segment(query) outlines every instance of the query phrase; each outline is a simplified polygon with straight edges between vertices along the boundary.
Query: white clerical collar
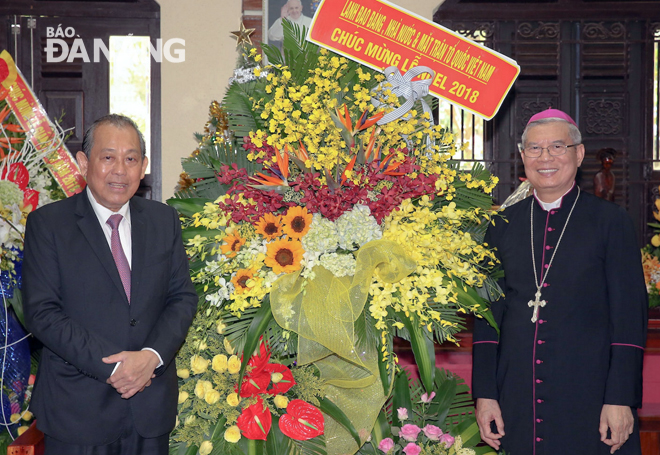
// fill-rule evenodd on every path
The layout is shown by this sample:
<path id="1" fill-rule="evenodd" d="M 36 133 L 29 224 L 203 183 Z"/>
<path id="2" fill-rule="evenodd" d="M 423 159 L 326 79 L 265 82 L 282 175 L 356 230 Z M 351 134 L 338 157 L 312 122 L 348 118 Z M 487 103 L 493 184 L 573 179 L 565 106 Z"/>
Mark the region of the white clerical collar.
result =
<path id="1" fill-rule="evenodd" d="M 552 202 L 548 203 L 541 201 L 537 193 L 536 189 L 534 189 L 534 195 L 536 199 L 539 204 L 545 211 L 550 211 L 551 209 L 560 208 L 563 197 L 571 191 L 575 185 L 574 181 L 573 184 L 566 193 L 556 200 Z"/>

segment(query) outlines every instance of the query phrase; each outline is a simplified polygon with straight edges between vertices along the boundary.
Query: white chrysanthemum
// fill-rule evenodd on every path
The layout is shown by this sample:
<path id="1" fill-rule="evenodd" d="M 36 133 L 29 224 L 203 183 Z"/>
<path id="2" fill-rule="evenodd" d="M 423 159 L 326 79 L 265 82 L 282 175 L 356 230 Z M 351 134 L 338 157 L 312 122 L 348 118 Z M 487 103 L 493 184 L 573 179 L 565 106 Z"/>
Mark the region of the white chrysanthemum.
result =
<path id="1" fill-rule="evenodd" d="M 355 205 L 352 210 L 341 215 L 335 222 L 339 237 L 339 246 L 343 249 L 351 251 L 355 250 L 372 240 L 382 239 L 382 231 L 375 218 L 371 214 L 368 206 L 360 205 Z"/>
<path id="2" fill-rule="evenodd" d="M 327 253 L 320 256 L 320 264 L 337 277 L 348 276 L 353 276 L 355 273 L 356 265 L 356 261 L 352 254 Z"/>
<path id="3" fill-rule="evenodd" d="M 334 223 L 323 217 L 316 212 L 313 217 L 309 232 L 302 238 L 302 242 L 305 252 L 313 252 L 318 255 L 329 252 L 334 252 L 337 248 L 339 239 L 337 229 Z"/>

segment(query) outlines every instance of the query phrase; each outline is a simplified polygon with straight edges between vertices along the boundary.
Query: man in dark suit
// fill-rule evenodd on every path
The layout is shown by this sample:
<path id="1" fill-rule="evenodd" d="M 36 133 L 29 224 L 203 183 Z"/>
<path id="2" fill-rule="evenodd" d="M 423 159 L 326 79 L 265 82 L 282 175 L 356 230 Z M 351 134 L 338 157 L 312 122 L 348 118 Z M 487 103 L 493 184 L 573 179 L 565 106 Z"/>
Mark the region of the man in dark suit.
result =
<path id="1" fill-rule="evenodd" d="M 167 454 L 169 433 L 175 425 L 178 391 L 174 359 L 194 316 L 198 299 L 191 281 L 177 213 L 166 205 L 134 196 L 147 165 L 143 138 L 133 120 L 117 115 L 108 115 L 96 121 L 85 133 L 82 150 L 76 157 L 87 182 L 87 189 L 71 198 L 40 208 L 29 216 L 26 228 L 23 273 L 26 325 L 44 346 L 31 406 L 37 419 L 37 427 L 46 434 L 46 454 L 160 454 Z"/>

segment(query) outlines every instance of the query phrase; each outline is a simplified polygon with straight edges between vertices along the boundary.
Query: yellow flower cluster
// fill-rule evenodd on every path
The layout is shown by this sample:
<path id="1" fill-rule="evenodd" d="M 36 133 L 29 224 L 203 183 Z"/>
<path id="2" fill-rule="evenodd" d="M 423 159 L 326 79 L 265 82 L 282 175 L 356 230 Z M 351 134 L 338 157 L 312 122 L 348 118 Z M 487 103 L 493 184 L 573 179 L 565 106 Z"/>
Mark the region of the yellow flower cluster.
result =
<path id="1" fill-rule="evenodd" d="M 301 86 L 292 81 L 290 69 L 280 66 L 268 67 L 266 91 L 272 98 L 253 100 L 253 107 L 267 123 L 267 130 L 259 129 L 250 133 L 251 140 L 259 149 L 266 143 L 281 150 L 286 146 L 297 150 L 302 142 L 310 156 L 305 166 L 321 171 L 325 169 L 331 171 L 337 166 L 344 167 L 357 152 L 360 144 L 367 144 L 375 130 L 376 144 L 384 155 L 394 154 L 395 161 L 402 161 L 405 155 L 416 156 L 422 172 L 426 174 L 438 173 L 445 162 L 451 155 L 447 149 L 453 143 L 441 127 L 431 125 L 428 114 L 419 115 L 414 109 L 405 117 L 380 126 L 374 125 L 357 134 L 354 144 L 347 144 L 341 130 L 333 120 L 331 114 L 345 103 L 354 125 L 366 110 L 370 118 L 379 111 L 389 112 L 399 106 L 399 99 L 389 90 L 390 84 L 384 83 L 373 92 L 371 88 L 384 79 L 379 73 L 374 75 L 358 66 L 356 70 L 358 83 L 342 86 L 342 79 L 349 71 L 349 62 L 343 57 L 329 56 L 327 50 L 321 50 L 318 65 Z M 247 157 L 252 160 L 264 157 L 264 152 L 250 152 Z M 383 104 L 377 110 L 371 102 L 372 96 Z M 429 137 L 431 146 L 426 145 Z"/>
<path id="2" fill-rule="evenodd" d="M 494 254 L 462 229 L 467 224 L 478 224 L 489 219 L 489 214 L 478 209 L 459 210 L 453 202 L 436 209 L 428 196 L 423 196 L 416 205 L 410 200 L 403 201 L 399 210 L 394 212 L 385 220 L 383 238 L 406 246 L 406 252 L 418 263 L 416 272 L 397 283 L 383 283 L 376 276 L 370 288 L 371 299 L 369 310 L 376 321 L 376 328 L 386 335 L 390 326 L 403 327 L 401 323 L 388 320 L 388 308 L 408 315 L 414 314 L 421 325 L 432 331 L 434 326 L 438 327 L 455 326 L 450 322 L 443 320 L 437 306 L 452 303 L 460 306 L 456 295 L 454 279 L 471 286 L 482 286 L 487 276 L 487 270 L 497 262 Z"/>

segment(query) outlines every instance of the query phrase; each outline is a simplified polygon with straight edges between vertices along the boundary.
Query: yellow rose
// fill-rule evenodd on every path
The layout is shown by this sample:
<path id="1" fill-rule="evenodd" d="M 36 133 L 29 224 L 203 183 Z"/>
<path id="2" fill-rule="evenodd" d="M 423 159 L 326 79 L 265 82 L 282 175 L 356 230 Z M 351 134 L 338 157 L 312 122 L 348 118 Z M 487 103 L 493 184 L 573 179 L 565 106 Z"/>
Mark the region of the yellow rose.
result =
<path id="1" fill-rule="evenodd" d="M 188 369 L 177 369 L 177 376 L 182 379 L 187 379 L 190 375 L 190 373 Z"/>
<path id="2" fill-rule="evenodd" d="M 229 342 L 227 338 L 224 338 L 223 343 L 226 350 L 228 354 L 232 355 L 234 353 L 234 349 Z"/>
<path id="3" fill-rule="evenodd" d="M 198 348 L 200 351 L 205 350 L 207 347 L 207 343 L 206 345 L 205 341 L 201 340 L 200 342 L 199 340 Z"/>
<path id="4" fill-rule="evenodd" d="M 20 414 L 16 413 L 12 414 L 11 414 L 10 418 L 10 422 L 14 423 L 19 421 L 20 419 Z"/>
<path id="5" fill-rule="evenodd" d="M 33 414 L 29 411 L 25 411 L 23 414 L 22 419 L 25 421 L 29 421 L 33 418 Z"/>
<path id="6" fill-rule="evenodd" d="M 194 415 L 190 415 L 185 419 L 184 424 L 186 425 L 190 425 L 194 423 L 196 419 L 196 416 Z"/>
<path id="7" fill-rule="evenodd" d="M 226 326 L 221 319 L 217 322 L 216 329 L 218 334 L 222 335 Z"/>
<path id="8" fill-rule="evenodd" d="M 189 396 L 188 392 L 182 391 L 180 391 L 179 394 L 178 399 L 178 403 L 181 404 L 185 402 L 189 397 Z"/>
<path id="9" fill-rule="evenodd" d="M 212 361 L 212 369 L 215 371 L 219 373 L 225 372 L 227 369 L 228 360 L 226 355 L 222 354 L 221 354 L 214 356 L 214 357 Z"/>
<path id="10" fill-rule="evenodd" d="M 208 381 L 198 381 L 195 387 L 195 394 L 198 398 L 203 399 L 207 391 L 211 390 L 213 389 L 213 385 Z"/>
<path id="11" fill-rule="evenodd" d="M 651 240 L 651 244 L 656 247 L 660 247 L 660 235 L 657 234 L 653 236 Z"/>
<path id="12" fill-rule="evenodd" d="M 23 433 L 29 429 L 29 427 L 27 426 L 22 426 L 17 429 L 17 432 L 19 436 L 23 434 Z"/>
<path id="13" fill-rule="evenodd" d="M 209 404 L 214 404 L 218 402 L 220 398 L 220 393 L 216 390 L 210 390 L 206 392 L 204 396 L 204 400 Z"/>
<path id="14" fill-rule="evenodd" d="M 213 444 L 210 441 L 206 440 L 207 441 L 203 441 L 199 448 L 199 454 L 202 455 L 208 455 L 212 452 L 213 448 Z"/>
<path id="15" fill-rule="evenodd" d="M 200 374 L 206 371 L 210 362 L 202 357 L 198 355 L 193 355 L 191 358 L 191 369 L 193 374 Z"/>
<path id="16" fill-rule="evenodd" d="M 241 434 L 240 429 L 235 425 L 233 425 L 227 429 L 224 434 L 224 436 L 225 440 L 231 443 L 237 443 L 241 438 Z"/>
<path id="17" fill-rule="evenodd" d="M 240 398 L 239 398 L 237 393 L 232 393 L 228 395 L 226 400 L 229 405 L 235 407 L 236 405 L 237 407 L 240 402 Z"/>
<path id="18" fill-rule="evenodd" d="M 283 374 L 279 372 L 276 372 L 271 374 L 271 378 L 272 382 L 276 384 L 280 382 L 283 378 Z"/>
<path id="19" fill-rule="evenodd" d="M 228 363 L 228 372 L 231 374 L 236 374 L 240 371 L 241 363 L 240 359 L 235 355 L 233 355 L 229 358 Z"/>
<path id="20" fill-rule="evenodd" d="M 274 403 L 277 408 L 279 408 L 283 409 L 287 408 L 289 401 L 287 397 L 282 395 L 276 395 L 274 398 Z"/>

